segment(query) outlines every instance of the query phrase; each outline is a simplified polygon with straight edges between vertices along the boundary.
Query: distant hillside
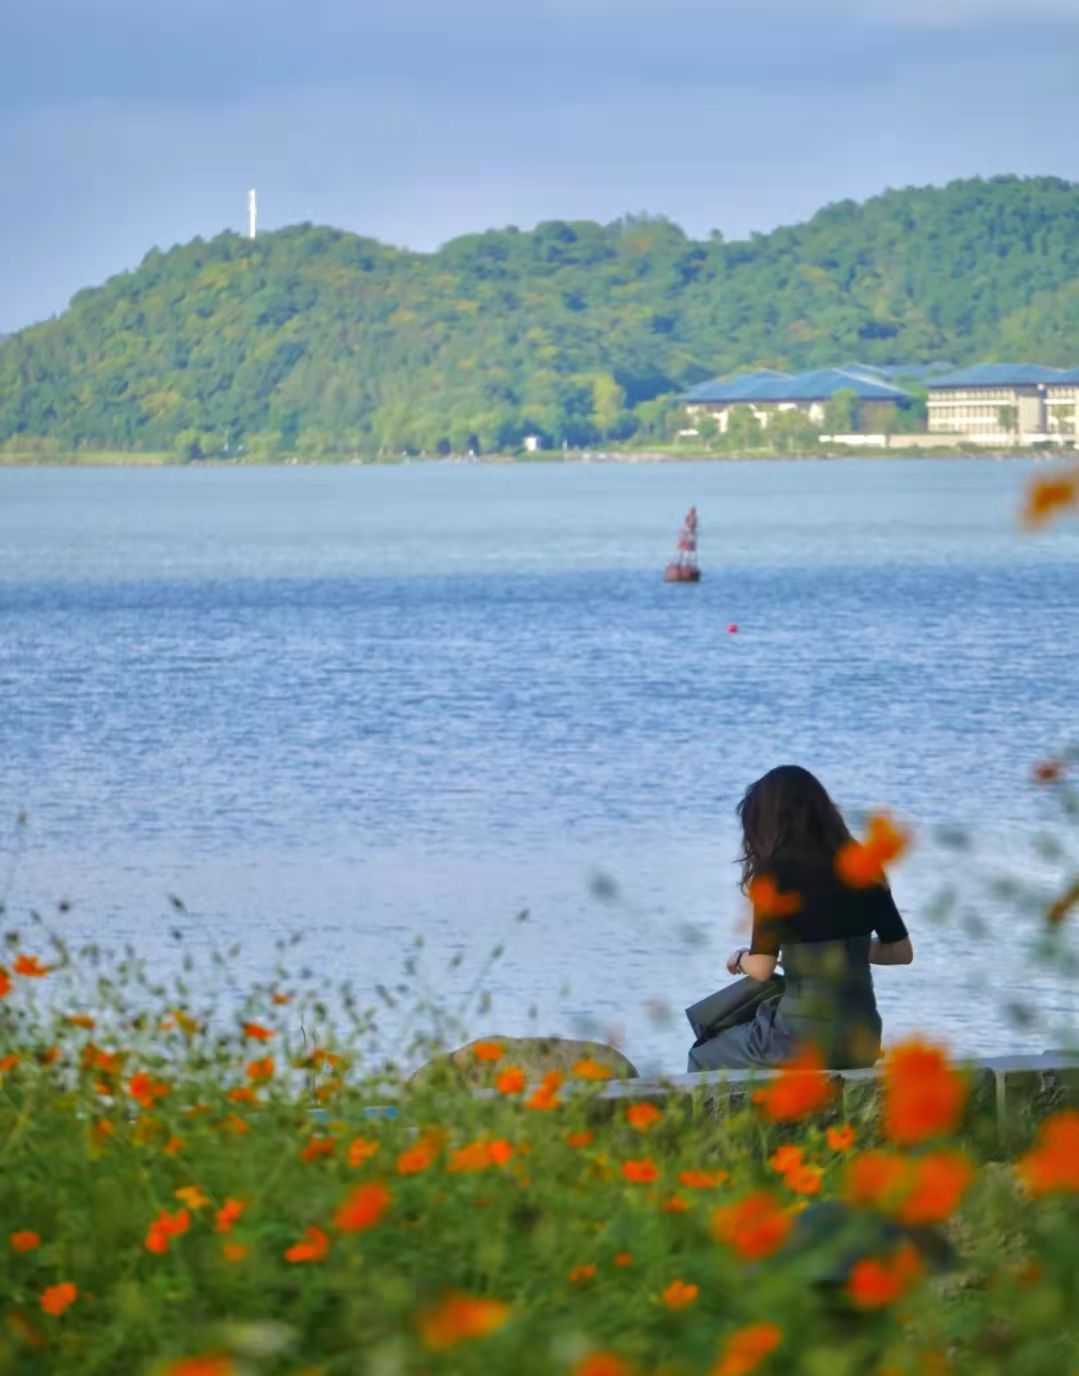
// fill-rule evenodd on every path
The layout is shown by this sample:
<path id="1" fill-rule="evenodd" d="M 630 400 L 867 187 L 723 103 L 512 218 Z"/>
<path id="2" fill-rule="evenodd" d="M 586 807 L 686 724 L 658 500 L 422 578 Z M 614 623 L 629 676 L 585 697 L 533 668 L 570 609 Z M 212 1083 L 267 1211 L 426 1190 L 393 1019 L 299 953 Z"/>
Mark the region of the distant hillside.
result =
<path id="1" fill-rule="evenodd" d="M 457 238 L 432 255 L 403 251 L 342 231 L 303 224 L 249 241 L 230 233 L 147 256 L 137 269 L 79 293 L 62 316 L 0 342 L 0 442 L 47 436 L 57 444 L 213 452 L 242 445 L 247 452 L 494 448 L 518 443 L 529 431 L 570 444 L 660 431 L 671 422 L 670 394 L 715 374 L 751 365 L 798 369 L 852 360 L 880 364 L 916 364 L 943 358 L 959 363 L 1005 356 L 1074 367 L 1079 361 L 1079 185 L 1055 179 L 1007 177 L 885 193 L 860 205 L 849 201 L 826 207 L 806 223 L 737 242 L 696 242 L 663 218 L 629 217 L 609 225 L 552 220 L 527 233 L 512 228 Z"/>

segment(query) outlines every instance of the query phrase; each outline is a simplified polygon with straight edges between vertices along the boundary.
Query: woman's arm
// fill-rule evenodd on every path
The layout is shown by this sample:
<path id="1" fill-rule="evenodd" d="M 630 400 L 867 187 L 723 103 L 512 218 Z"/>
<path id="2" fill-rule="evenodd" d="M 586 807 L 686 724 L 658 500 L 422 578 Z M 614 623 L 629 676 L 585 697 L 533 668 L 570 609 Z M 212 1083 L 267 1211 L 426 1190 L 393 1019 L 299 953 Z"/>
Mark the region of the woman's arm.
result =
<path id="1" fill-rule="evenodd" d="M 869 958 L 870 963 L 880 965 L 910 965 L 914 958 L 913 945 L 908 935 L 899 940 L 887 942 L 881 941 L 878 937 L 874 937 L 871 942 Z"/>
<path id="2" fill-rule="evenodd" d="M 732 974 L 746 975 L 760 982 L 766 981 L 774 973 L 777 963 L 777 956 L 765 954 L 750 954 L 746 948 L 740 948 L 732 954 L 727 963 L 728 972 Z"/>

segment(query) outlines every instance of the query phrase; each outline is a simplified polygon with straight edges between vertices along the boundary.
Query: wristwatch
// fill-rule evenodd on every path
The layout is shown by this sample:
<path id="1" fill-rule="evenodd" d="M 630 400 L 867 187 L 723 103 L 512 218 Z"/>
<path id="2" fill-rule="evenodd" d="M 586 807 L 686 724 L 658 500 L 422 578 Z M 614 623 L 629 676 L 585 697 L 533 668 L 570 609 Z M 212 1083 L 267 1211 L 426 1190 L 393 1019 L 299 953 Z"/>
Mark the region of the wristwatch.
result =
<path id="1" fill-rule="evenodd" d="M 744 975 L 745 973 L 742 963 L 743 956 L 747 953 L 747 948 L 740 948 L 739 950 L 737 959 L 735 963 L 735 971 Z"/>

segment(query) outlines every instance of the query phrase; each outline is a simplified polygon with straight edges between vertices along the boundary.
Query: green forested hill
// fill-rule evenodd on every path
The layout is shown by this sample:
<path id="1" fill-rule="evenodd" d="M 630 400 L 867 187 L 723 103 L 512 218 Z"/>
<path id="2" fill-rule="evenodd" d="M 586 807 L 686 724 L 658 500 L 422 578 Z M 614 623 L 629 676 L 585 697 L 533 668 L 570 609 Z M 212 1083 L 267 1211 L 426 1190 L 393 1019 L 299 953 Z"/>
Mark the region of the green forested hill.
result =
<path id="1" fill-rule="evenodd" d="M 806 223 L 737 242 L 694 241 L 663 218 L 629 217 L 609 225 L 551 220 L 526 233 L 511 229 L 464 236 L 429 255 L 403 251 L 339 230 L 301 225 L 248 241 L 231 233 L 147 256 L 137 269 L 77 295 L 64 315 L 0 342 L 0 443 L 48 436 L 55 444 L 216 452 L 242 444 L 246 452 L 500 448 L 535 430 L 555 444 L 660 432 L 671 419 L 670 394 L 707 377 L 748 365 L 799 368 L 852 361 L 885 364 L 1013 358 L 1071 366 L 1079 364 L 1079 185 L 1049 178 L 997 178 L 885 193 L 865 203 L 831 204 Z"/>

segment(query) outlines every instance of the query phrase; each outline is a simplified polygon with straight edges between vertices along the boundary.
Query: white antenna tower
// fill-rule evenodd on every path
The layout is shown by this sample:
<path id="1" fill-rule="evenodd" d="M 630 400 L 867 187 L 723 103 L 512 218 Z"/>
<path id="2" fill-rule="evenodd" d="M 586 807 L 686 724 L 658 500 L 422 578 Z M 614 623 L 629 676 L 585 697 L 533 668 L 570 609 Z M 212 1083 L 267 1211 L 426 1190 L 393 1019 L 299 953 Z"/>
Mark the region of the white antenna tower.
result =
<path id="1" fill-rule="evenodd" d="M 248 191 L 248 237 L 252 240 L 256 239 L 257 223 L 257 211 L 256 190 L 253 188 Z"/>

